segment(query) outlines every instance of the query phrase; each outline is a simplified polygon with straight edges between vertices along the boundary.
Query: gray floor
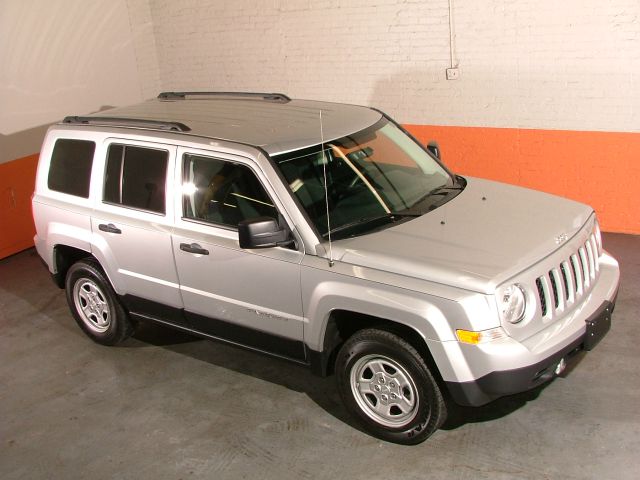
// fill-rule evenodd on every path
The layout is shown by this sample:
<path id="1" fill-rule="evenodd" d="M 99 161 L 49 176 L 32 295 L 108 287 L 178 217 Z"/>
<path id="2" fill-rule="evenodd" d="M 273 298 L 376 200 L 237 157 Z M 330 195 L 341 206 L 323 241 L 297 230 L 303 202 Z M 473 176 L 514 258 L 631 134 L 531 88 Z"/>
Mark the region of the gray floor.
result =
<path id="1" fill-rule="evenodd" d="M 457 409 L 443 429 L 418 447 L 404 447 L 381 442 L 354 428 L 341 406 L 332 379 L 312 378 L 304 368 L 147 324 L 121 347 L 100 347 L 83 335 L 70 316 L 62 291 L 54 287 L 33 249 L 0 261 L 0 479 L 78 478 L 185 479 L 196 478 L 235 479 L 365 478 L 438 479 L 636 479 L 640 474 L 640 326 L 637 313 L 640 308 L 640 237 L 607 233 L 604 246 L 620 260 L 623 278 L 612 329 L 606 338 L 567 375 L 538 390 L 498 401 L 479 409 Z"/>

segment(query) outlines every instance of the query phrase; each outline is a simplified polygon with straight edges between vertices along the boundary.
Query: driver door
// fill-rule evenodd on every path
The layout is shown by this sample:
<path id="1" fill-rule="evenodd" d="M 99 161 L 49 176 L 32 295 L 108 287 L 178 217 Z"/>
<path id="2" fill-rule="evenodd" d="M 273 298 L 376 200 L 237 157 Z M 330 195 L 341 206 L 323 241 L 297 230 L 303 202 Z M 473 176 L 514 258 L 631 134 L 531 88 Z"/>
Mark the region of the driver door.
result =
<path id="1" fill-rule="evenodd" d="M 263 216 L 283 219 L 279 214 L 280 210 L 264 187 L 260 178 L 244 158 L 183 149 L 178 150 L 182 182 L 182 195 L 176 207 L 177 216 L 173 236 L 173 249 L 186 316 L 193 329 L 211 336 L 294 359 L 304 360 L 303 331 L 303 318 L 300 288 L 300 268 L 303 252 L 294 248 L 277 247 L 255 250 L 244 250 L 239 247 L 237 225 L 241 220 Z"/>

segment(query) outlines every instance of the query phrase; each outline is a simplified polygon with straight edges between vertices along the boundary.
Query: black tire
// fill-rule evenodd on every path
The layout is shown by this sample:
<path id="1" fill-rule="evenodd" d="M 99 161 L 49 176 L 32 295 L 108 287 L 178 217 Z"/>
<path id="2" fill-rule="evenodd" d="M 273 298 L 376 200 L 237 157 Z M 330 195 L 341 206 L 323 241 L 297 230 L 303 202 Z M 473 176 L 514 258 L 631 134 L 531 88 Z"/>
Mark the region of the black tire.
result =
<path id="1" fill-rule="evenodd" d="M 133 327 L 127 313 L 118 300 L 116 295 L 107 278 L 97 262 L 85 259 L 77 262 L 70 267 L 66 276 L 66 296 L 68 304 L 76 321 L 85 334 L 98 343 L 104 345 L 115 345 L 123 341 L 133 333 Z"/>
<path id="2" fill-rule="evenodd" d="M 446 420 L 447 412 L 444 400 L 436 381 L 420 354 L 406 341 L 393 333 L 376 329 L 367 329 L 358 332 L 348 339 L 339 351 L 336 361 L 336 374 L 339 392 L 347 409 L 362 425 L 371 434 L 383 440 L 396 443 L 410 445 L 421 443 L 434 433 Z"/>

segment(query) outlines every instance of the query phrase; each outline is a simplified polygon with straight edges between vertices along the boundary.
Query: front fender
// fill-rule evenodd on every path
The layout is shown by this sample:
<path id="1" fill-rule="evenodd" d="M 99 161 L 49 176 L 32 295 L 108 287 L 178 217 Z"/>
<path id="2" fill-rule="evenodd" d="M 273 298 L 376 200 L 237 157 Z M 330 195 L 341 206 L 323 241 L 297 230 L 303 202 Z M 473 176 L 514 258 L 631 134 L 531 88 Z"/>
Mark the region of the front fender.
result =
<path id="1" fill-rule="evenodd" d="M 414 330 L 425 340 L 432 340 L 440 342 L 455 340 L 455 333 L 448 319 L 467 317 L 460 303 L 454 300 L 397 287 L 350 275 L 345 275 L 336 263 L 336 268 L 313 268 L 303 265 L 301 282 L 304 313 L 306 322 L 304 335 L 305 343 L 313 350 L 320 351 L 324 350 L 324 341 L 331 312 L 337 310 L 348 311 L 399 323 Z"/>

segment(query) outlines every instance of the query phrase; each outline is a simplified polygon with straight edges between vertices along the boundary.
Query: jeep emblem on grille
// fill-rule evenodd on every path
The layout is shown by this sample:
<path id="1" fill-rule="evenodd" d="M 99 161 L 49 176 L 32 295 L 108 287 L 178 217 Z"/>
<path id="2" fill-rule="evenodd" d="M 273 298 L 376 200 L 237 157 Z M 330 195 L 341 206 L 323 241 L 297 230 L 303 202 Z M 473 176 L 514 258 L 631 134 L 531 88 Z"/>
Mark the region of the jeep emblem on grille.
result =
<path id="1" fill-rule="evenodd" d="M 558 245 L 568 240 L 568 235 L 565 233 L 563 233 L 555 237 L 555 241 Z"/>

